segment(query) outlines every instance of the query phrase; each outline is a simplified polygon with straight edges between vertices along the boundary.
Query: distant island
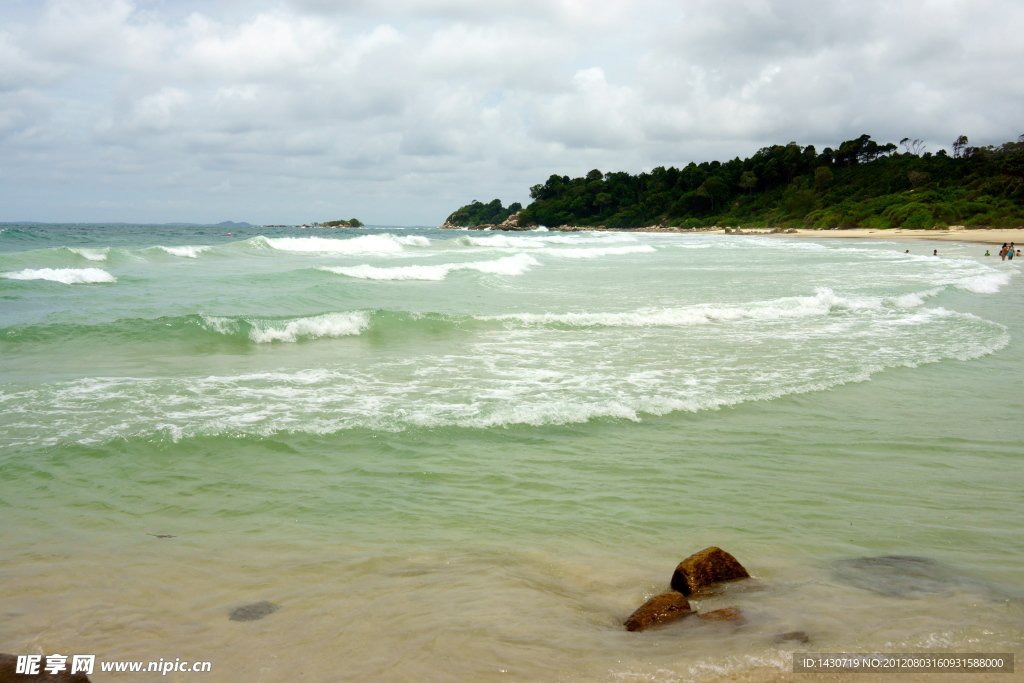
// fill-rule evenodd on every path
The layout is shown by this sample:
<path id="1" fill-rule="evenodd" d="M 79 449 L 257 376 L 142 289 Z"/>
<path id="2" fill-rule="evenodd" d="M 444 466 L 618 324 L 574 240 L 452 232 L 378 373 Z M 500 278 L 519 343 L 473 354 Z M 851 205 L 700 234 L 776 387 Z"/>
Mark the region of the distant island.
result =
<path id="1" fill-rule="evenodd" d="M 532 201 L 525 209 L 517 202 L 505 208 L 498 198 L 486 204 L 475 200 L 450 214 L 443 228 L 491 226 L 497 229 L 526 229 L 533 226 L 586 226 L 616 229 L 653 228 L 672 229 L 730 225 L 735 227 L 923 229 L 953 225 L 997 227 L 1024 227 L 1024 136 L 999 146 L 973 147 L 963 135 L 952 144 L 953 153 L 925 151 L 923 141 L 905 138 L 898 143 L 879 144 L 866 134 L 819 153 L 812 144 L 804 147 L 794 142 L 762 148 L 750 158 L 687 164 L 683 169 L 659 166 L 648 173 L 602 172 L 596 168 L 583 177 L 551 175 L 546 182 L 529 188 Z"/>
<path id="2" fill-rule="evenodd" d="M 312 228 L 354 228 L 363 227 L 364 224 L 359 220 L 355 218 L 352 218 L 347 220 L 336 220 L 320 223 L 316 222 L 309 224 L 304 224 L 297 227 Z"/>

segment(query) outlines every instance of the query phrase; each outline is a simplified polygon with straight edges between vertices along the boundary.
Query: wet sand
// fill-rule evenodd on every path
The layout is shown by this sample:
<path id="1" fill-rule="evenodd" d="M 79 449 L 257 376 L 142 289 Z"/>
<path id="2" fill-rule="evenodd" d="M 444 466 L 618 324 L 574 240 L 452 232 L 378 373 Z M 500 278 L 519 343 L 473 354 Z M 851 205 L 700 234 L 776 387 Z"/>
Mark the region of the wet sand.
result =
<path id="1" fill-rule="evenodd" d="M 832 237 L 845 238 L 892 239 L 919 239 L 939 241 L 980 243 L 1000 246 L 1004 243 L 1014 242 L 1018 246 L 1024 243 L 1024 229 L 967 229 L 933 230 L 890 229 L 885 230 L 860 228 L 845 230 L 821 230 L 799 229 L 794 233 L 780 233 L 787 237 L 802 237 L 825 238 Z M 744 230 L 742 234 L 771 234 L 768 230 Z"/>

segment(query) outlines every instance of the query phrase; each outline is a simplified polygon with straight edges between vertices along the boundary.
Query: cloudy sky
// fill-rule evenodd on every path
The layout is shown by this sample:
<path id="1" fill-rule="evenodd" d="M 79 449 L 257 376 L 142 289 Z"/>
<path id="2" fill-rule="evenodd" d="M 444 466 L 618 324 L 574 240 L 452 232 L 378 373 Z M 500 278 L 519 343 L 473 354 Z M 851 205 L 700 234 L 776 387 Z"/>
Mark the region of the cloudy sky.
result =
<path id="1" fill-rule="evenodd" d="M 435 225 L 470 199 L 528 202 L 528 188 L 553 173 L 579 175 L 593 168 L 634 172 L 697 161 L 749 156 L 762 146 L 794 140 L 822 148 L 867 132 L 881 142 L 921 137 L 933 152 L 965 133 L 975 145 L 997 144 L 1024 134 L 1023 5 L 1019 0 L 284 0 L 1 0 L 0 5 L 0 220 L 289 223 L 355 217 L 372 224 Z"/>

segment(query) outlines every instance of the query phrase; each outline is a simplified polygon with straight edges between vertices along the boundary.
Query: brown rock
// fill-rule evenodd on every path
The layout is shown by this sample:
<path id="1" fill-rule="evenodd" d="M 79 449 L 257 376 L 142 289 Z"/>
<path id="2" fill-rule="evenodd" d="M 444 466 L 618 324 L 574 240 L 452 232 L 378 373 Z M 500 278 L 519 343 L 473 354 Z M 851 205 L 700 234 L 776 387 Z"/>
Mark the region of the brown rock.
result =
<path id="1" fill-rule="evenodd" d="M 673 591 L 650 598 L 626 620 L 625 625 L 628 631 L 642 631 L 653 626 L 664 624 L 686 616 L 692 613 L 688 600 L 680 593 Z"/>
<path id="2" fill-rule="evenodd" d="M 38 674 L 29 675 L 16 673 L 17 656 L 8 654 L 0 654 L 0 683 L 90 683 L 90 679 L 83 673 L 70 674 L 71 656 L 66 661 L 66 670 L 55 674 L 50 674 L 45 671 L 47 657 L 43 656 L 40 662 Z"/>
<path id="3" fill-rule="evenodd" d="M 671 588 L 687 596 L 698 592 L 717 582 L 749 578 L 749 574 L 745 569 L 733 556 L 717 547 L 710 547 L 688 557 L 679 564 L 674 573 L 671 580 Z"/>
<path id="4" fill-rule="evenodd" d="M 698 614 L 697 616 L 706 621 L 721 621 L 742 622 L 746 620 L 739 608 L 724 608 L 708 612 Z"/>

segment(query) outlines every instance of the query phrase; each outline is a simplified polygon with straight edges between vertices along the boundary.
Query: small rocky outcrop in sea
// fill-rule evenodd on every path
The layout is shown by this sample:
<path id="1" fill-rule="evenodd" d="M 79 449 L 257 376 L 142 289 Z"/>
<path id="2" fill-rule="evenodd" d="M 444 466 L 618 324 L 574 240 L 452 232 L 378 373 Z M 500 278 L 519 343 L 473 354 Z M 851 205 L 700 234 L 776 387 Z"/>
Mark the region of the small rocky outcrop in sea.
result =
<path id="1" fill-rule="evenodd" d="M 38 674 L 30 674 L 16 673 L 17 667 L 17 656 L 8 654 L 0 654 L 0 683 L 90 683 L 90 679 L 84 673 L 78 672 L 74 674 L 69 674 L 70 664 L 70 658 L 68 659 L 67 670 L 52 674 L 45 672 L 46 659 L 44 656 L 40 663 Z"/>
<path id="2" fill-rule="evenodd" d="M 520 226 L 520 218 L 521 212 L 517 211 L 509 216 L 506 220 L 496 226 L 495 229 L 502 230 L 521 231 L 530 230 L 531 228 L 527 226 Z"/>
<path id="3" fill-rule="evenodd" d="M 686 597 L 675 591 L 670 591 L 650 598 L 625 621 L 625 625 L 628 631 L 642 631 L 653 626 L 668 623 L 689 615 L 693 613 Z"/>
<path id="4" fill-rule="evenodd" d="M 626 620 L 625 625 L 628 631 L 640 631 L 671 622 L 694 613 L 686 596 L 698 593 L 717 583 L 745 578 L 749 578 L 749 574 L 733 556 L 717 547 L 709 547 L 687 558 L 677 566 L 671 580 L 672 591 L 652 597 L 639 608 Z M 739 608 L 726 608 L 699 615 L 706 621 L 730 621 L 742 623 L 744 618 Z"/>
<path id="5" fill-rule="evenodd" d="M 231 611 L 228 618 L 233 621 L 251 621 L 261 619 L 278 610 L 280 606 L 265 600 L 241 606 Z"/>
<path id="6" fill-rule="evenodd" d="M 718 582 L 731 581 L 750 577 L 749 573 L 732 555 L 717 547 L 710 547 L 692 555 L 681 562 L 677 567 L 671 579 L 671 588 L 687 596 L 699 592 Z"/>

